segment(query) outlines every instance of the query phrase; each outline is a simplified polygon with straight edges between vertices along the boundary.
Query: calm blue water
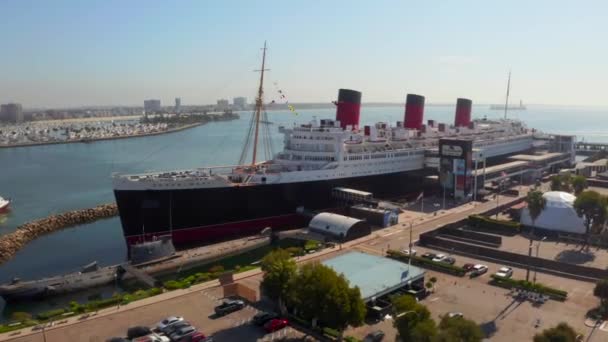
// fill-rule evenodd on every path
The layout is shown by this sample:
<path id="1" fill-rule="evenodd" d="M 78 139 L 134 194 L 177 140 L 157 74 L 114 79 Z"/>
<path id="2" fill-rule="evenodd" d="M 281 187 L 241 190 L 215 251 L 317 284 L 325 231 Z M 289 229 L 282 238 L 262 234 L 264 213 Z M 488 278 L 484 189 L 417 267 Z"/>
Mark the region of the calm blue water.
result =
<path id="1" fill-rule="evenodd" d="M 166 170 L 211 165 L 232 165 L 237 163 L 250 118 L 249 113 L 243 113 L 238 121 L 212 123 L 180 132 L 156 136 L 81 144 L 68 144 L 9 149 L 0 149 L 0 196 L 13 198 L 13 211 L 8 217 L 0 218 L 0 234 L 11 233 L 19 224 L 57 212 L 88 207 L 113 201 L 110 176 L 114 172 L 136 172 Z M 38 239 L 19 252 L 15 258 L 0 266 L 0 282 L 4 282 L 16 275 L 25 279 L 77 270 L 80 266 L 94 260 L 103 265 L 116 263 L 125 260 L 126 252 L 119 220 L 114 218 L 66 230 Z M 549 132 L 575 134 L 588 140 L 608 142 L 607 108 L 530 106 L 527 111 L 513 112 L 509 115 L 524 120 L 529 126 Z M 282 147 L 282 136 L 277 131 L 278 125 L 291 125 L 295 122 L 307 122 L 313 118 L 334 118 L 334 109 L 302 110 L 297 117 L 289 112 L 268 112 L 269 119 L 277 124 L 270 126 L 276 152 Z M 394 122 L 403 118 L 403 107 L 370 107 L 362 109 L 361 120 L 363 124 L 381 121 Z M 443 122 L 453 122 L 454 107 L 426 106 L 425 117 Z M 500 117 L 502 112 L 488 110 L 486 105 L 473 108 L 474 117 Z"/>

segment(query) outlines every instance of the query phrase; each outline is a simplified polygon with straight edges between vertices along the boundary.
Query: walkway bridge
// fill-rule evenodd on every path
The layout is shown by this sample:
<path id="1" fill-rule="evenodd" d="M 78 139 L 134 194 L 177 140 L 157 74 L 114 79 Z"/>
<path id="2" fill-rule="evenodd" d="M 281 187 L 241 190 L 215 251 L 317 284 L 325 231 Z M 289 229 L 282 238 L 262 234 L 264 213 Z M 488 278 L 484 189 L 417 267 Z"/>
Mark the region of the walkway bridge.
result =
<path id="1" fill-rule="evenodd" d="M 118 271 L 124 278 L 124 275 L 128 275 L 136 279 L 137 281 L 150 288 L 154 287 L 158 287 L 160 285 L 160 281 L 159 281 L 145 272 L 129 264 L 125 263 L 118 266 Z"/>

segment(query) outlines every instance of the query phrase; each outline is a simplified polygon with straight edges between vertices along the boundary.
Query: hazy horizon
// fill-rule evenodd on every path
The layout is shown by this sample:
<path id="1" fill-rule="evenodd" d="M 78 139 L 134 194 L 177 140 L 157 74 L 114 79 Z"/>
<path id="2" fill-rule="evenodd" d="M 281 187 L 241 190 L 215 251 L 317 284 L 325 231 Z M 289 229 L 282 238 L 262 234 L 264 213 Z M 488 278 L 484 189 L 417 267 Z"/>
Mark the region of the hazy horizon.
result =
<path id="1" fill-rule="evenodd" d="M 26 108 L 64 108 L 106 106 L 142 106 L 144 99 L 161 99 L 163 105 L 171 105 L 175 97 L 181 97 L 183 105 L 213 104 L 218 99 L 245 96 L 252 102 L 260 75 L 251 71 L 260 67 L 262 45 L 266 39 L 269 44 L 265 99 L 279 102 L 278 89 L 293 103 L 329 103 L 336 98 L 338 88 L 356 89 L 363 93 L 362 101 L 402 104 L 407 93 L 423 94 L 429 104 L 451 104 L 459 97 L 471 98 L 477 104 L 504 104 L 507 73 L 512 70 L 511 103 L 580 106 L 607 107 L 603 86 L 608 76 L 608 47 L 602 43 L 608 31 L 608 23 L 604 19 L 608 4 L 600 1 L 584 2 L 550 1 L 494 3 L 479 1 L 444 3 L 381 1 L 355 4 L 347 1 L 263 2 L 229 1 L 218 3 L 189 0 L 175 2 L 134 0 L 129 2 L 114 0 L 81 2 L 76 0 L 3 0 L 0 9 L 5 15 L 0 23 L 0 37 L 3 43 L 3 61 L 0 65 L 0 103 L 19 102 Z"/>

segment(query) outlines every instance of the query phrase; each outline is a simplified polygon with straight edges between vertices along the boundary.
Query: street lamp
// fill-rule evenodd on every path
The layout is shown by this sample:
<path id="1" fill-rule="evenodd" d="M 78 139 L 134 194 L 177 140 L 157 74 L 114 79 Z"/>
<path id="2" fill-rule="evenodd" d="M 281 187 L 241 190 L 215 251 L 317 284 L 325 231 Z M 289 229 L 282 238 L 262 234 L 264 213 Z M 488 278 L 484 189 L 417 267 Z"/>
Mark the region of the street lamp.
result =
<path id="1" fill-rule="evenodd" d="M 545 236 L 540 240 L 538 242 L 536 248 L 536 258 L 538 258 L 539 254 L 539 250 L 541 242 L 545 241 L 548 238 Z M 537 267 L 535 267 L 533 279 L 533 283 L 535 284 L 536 283 L 537 275 Z"/>

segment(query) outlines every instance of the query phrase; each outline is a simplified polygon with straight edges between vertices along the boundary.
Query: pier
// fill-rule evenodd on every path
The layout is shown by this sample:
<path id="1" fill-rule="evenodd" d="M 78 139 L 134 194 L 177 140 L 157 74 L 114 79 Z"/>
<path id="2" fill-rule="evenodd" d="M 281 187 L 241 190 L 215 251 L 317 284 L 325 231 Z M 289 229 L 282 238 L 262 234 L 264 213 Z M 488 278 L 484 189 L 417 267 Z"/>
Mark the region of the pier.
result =
<path id="1" fill-rule="evenodd" d="M 608 143 L 590 142 L 581 141 L 576 143 L 575 147 L 577 155 L 591 156 L 599 152 L 608 152 Z"/>

